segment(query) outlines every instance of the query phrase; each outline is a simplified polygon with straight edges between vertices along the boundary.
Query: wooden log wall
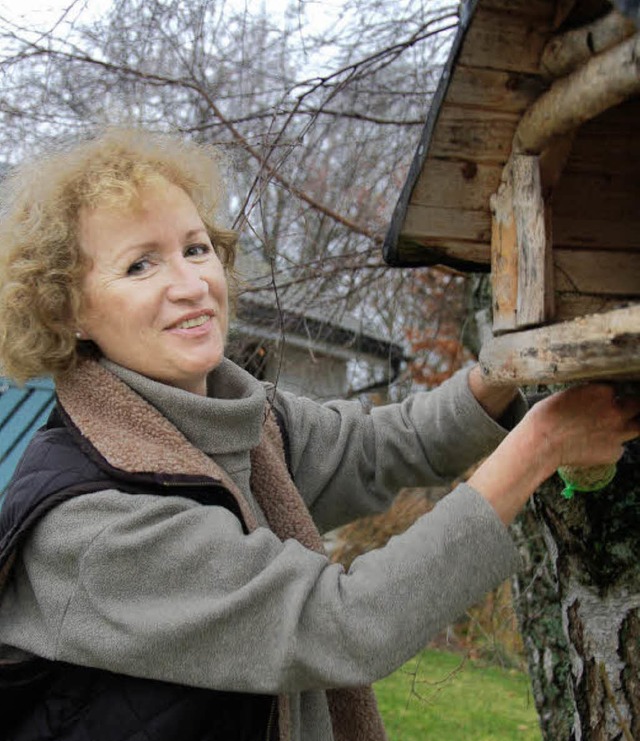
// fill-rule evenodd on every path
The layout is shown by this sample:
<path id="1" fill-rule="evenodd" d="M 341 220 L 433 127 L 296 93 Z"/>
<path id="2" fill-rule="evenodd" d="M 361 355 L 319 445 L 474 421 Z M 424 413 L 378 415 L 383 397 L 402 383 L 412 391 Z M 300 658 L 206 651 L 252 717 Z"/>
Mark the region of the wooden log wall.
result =
<path id="1" fill-rule="evenodd" d="M 609 110 L 582 126 L 576 133 L 569 157 L 552 195 L 554 280 L 556 287 L 556 319 L 562 320 L 581 315 L 587 309 L 602 311 L 640 301 L 640 123 L 640 98 L 635 98 Z"/>
<path id="2" fill-rule="evenodd" d="M 578 29 L 548 43 L 542 55 L 548 65 L 574 71 L 556 82 L 526 110 L 515 131 L 512 154 L 502 176 L 503 185 L 492 199 L 493 225 L 492 275 L 494 291 L 494 332 L 500 333 L 583 315 L 587 311 L 604 311 L 635 304 L 640 298 L 640 141 L 638 125 L 640 111 L 640 34 L 629 35 L 628 24 L 613 13 L 591 25 L 590 33 L 605 29 L 597 38 L 604 50 L 584 63 L 584 31 Z M 510 184 L 511 211 L 520 200 L 530 200 L 512 180 L 516 164 L 528 161 L 517 152 L 542 155 L 542 186 L 537 195 L 548 229 L 546 250 L 542 238 L 531 239 L 531 235 L 542 231 L 540 211 L 529 209 L 516 220 L 517 258 L 511 263 L 504 258 L 505 244 L 505 183 Z M 530 287 L 537 282 L 537 292 L 544 274 L 545 307 Z"/>

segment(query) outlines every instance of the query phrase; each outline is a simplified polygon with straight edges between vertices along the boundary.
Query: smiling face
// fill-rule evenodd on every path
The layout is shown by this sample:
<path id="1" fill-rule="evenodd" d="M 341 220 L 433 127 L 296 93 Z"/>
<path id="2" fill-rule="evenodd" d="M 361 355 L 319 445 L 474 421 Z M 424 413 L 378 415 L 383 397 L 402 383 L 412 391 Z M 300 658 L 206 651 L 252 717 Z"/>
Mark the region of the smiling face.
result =
<path id="1" fill-rule="evenodd" d="M 90 265 L 82 287 L 84 305 L 79 324 L 82 339 L 92 339 L 106 358 L 153 379 L 199 394 L 206 394 L 206 374 L 222 361 L 228 322 L 228 293 L 224 270 L 195 206 L 184 190 L 166 181 L 144 187 L 137 205 L 126 211 L 100 207 L 81 212 L 79 223 L 79 244 Z"/>

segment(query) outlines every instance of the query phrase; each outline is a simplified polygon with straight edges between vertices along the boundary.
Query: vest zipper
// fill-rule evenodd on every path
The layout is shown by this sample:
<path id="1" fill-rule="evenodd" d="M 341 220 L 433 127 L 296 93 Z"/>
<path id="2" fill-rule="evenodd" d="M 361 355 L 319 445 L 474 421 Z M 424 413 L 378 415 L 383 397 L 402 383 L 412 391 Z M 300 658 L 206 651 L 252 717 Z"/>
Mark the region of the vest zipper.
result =
<path id="1" fill-rule="evenodd" d="M 271 736 L 277 703 L 277 696 L 272 699 L 265 737 L 265 741 L 271 741 Z"/>
<path id="2" fill-rule="evenodd" d="M 211 478 L 209 479 L 202 479 L 183 481 L 170 481 L 164 480 L 160 482 L 163 487 L 195 487 L 220 485 L 221 481 Z"/>

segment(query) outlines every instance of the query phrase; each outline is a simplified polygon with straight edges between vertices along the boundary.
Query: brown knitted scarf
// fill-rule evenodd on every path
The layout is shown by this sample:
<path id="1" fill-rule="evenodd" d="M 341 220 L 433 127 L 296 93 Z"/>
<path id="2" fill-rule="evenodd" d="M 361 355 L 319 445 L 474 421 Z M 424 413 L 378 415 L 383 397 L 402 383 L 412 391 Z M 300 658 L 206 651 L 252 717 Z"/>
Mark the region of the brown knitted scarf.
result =
<path id="1" fill-rule="evenodd" d="M 82 433 L 111 465 L 127 472 L 200 475 L 219 480 L 235 498 L 249 530 L 254 530 L 258 525 L 241 492 L 228 475 L 205 454 L 192 445 L 176 427 L 153 407 L 110 372 L 94 361 L 86 361 L 57 383 L 58 397 L 67 414 Z M 251 452 L 251 488 L 273 531 L 283 540 L 293 538 L 314 551 L 323 552 L 322 540 L 301 497 L 287 471 L 281 435 L 272 414 L 267 412 L 261 443 Z M 386 737 L 372 690 L 367 688 L 328 690 L 327 695 L 336 741 L 384 741 Z M 279 704 L 280 738 L 285 741 L 291 736 L 287 697 L 281 695 Z"/>

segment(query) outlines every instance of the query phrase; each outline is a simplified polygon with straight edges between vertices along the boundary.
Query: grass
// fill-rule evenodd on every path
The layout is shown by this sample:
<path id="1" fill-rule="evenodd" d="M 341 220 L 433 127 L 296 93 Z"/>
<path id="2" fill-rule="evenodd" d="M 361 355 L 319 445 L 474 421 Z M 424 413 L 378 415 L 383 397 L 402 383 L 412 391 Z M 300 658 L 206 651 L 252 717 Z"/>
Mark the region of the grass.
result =
<path id="1" fill-rule="evenodd" d="M 450 652 L 427 649 L 422 654 L 388 677 L 376 683 L 374 687 L 390 741 L 542 741 L 527 674 L 518 670 L 484 665 Z"/>

